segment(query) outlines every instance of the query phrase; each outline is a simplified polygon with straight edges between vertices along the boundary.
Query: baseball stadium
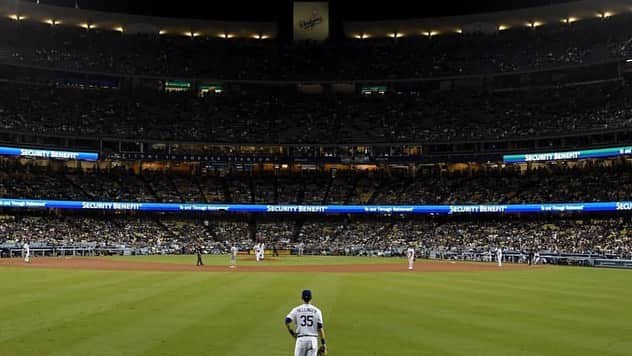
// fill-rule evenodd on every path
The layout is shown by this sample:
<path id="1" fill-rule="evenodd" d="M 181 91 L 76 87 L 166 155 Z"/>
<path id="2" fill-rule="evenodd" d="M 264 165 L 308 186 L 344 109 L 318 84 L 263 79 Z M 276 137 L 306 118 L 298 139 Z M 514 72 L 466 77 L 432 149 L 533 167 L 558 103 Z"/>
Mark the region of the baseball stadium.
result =
<path id="1" fill-rule="evenodd" d="M 79 0 L 0 0 L 0 356 L 196 356 L 200 355 L 389 356 L 522 356 L 631 355 L 632 347 L 632 83 L 632 0 L 518 0 L 514 1 L 370 2 L 355 0 L 303 1 L 237 1 L 227 3 Z"/>

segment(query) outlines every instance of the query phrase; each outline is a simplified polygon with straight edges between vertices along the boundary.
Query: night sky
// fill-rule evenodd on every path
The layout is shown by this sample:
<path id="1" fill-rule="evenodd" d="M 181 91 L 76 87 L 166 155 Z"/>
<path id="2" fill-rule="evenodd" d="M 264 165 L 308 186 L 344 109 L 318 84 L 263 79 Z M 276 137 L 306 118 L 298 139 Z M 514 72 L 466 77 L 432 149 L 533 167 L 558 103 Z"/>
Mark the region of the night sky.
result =
<path id="1" fill-rule="evenodd" d="M 217 0 L 204 1 L 196 0 L 162 1 L 142 0 L 78 0 L 80 8 L 121 12 L 146 15 L 224 20 L 263 21 L 277 21 L 286 14 L 291 16 L 292 0 L 229 0 L 225 1 Z M 480 12 L 504 10 L 524 7 L 545 5 L 573 1 L 569 0 L 442 0 L 435 1 L 425 0 L 387 0 L 381 1 L 359 0 L 331 0 L 332 15 L 343 20 L 366 20 L 416 18 L 438 16 L 467 14 Z M 41 0 L 39 3 L 74 7 L 76 0 Z"/>

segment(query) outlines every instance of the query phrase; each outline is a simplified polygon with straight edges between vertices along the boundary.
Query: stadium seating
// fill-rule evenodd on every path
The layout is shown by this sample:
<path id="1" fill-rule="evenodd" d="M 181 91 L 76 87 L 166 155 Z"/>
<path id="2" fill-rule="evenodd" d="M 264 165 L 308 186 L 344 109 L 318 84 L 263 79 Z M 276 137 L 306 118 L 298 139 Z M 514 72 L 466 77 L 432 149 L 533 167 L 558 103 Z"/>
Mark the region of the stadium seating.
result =
<path id="1" fill-rule="evenodd" d="M 350 39 L 341 43 L 325 45 L 301 44 L 280 44 L 273 40 L 235 39 L 228 40 L 219 38 L 122 34 L 114 31 L 64 26 L 53 26 L 25 21 L 0 20 L 0 40 L 4 45 L 0 52 L 11 53 L 5 61 L 75 70 L 220 79 L 275 80 L 344 80 L 412 78 L 516 71 L 605 61 L 623 58 L 629 53 L 628 42 L 632 33 L 629 19 L 631 15 L 621 14 L 607 19 L 587 19 L 571 24 L 551 24 L 536 28 L 509 29 L 492 35 L 474 34 L 443 34 L 431 37 L 411 36 L 400 38 Z"/>
<path id="2" fill-rule="evenodd" d="M 232 243 L 247 249 L 257 237 L 282 249 L 293 248 L 302 241 L 310 253 L 400 255 L 413 240 L 425 255 L 463 256 L 474 251 L 479 257 L 500 245 L 517 253 L 529 249 L 570 253 L 595 253 L 629 257 L 632 250 L 629 218 L 615 215 L 563 216 L 485 218 L 413 218 L 390 214 L 376 218 L 264 216 L 257 217 L 183 214 L 82 214 L 47 212 L 18 213 L 7 209 L 0 220 L 0 243 L 30 239 L 53 246 L 83 242 L 104 247 L 128 246 L 142 253 L 182 253 L 191 251 L 193 244 L 203 241 L 209 253 L 225 253 Z M 631 163 L 627 161 L 548 166 L 525 171 L 511 167 L 475 171 L 443 172 L 439 170 L 418 173 L 416 177 L 384 172 L 341 171 L 334 176 L 319 171 L 276 175 L 268 173 L 246 174 L 237 172 L 221 176 L 147 172 L 137 174 L 121 169 L 88 172 L 66 169 L 24 166 L 16 161 L 4 160 L 0 178 L 0 197 L 93 200 L 174 202 L 184 201 L 205 202 L 337 204 L 352 203 L 369 204 L 421 204 L 622 201 L 632 196 Z"/>
<path id="3" fill-rule="evenodd" d="M 236 93 L 204 98 L 194 98 L 187 94 L 141 93 L 133 95 L 120 91 L 68 89 L 10 84 L 0 85 L 0 129 L 27 132 L 88 137 L 107 137 L 224 143 L 238 142 L 275 144 L 284 143 L 444 142 L 449 141 L 512 139 L 632 128 L 632 104 L 629 86 L 616 82 L 541 90 L 493 93 L 481 93 L 466 90 L 454 92 L 398 93 L 369 97 L 353 95 L 314 97 L 296 94 L 250 94 Z"/>

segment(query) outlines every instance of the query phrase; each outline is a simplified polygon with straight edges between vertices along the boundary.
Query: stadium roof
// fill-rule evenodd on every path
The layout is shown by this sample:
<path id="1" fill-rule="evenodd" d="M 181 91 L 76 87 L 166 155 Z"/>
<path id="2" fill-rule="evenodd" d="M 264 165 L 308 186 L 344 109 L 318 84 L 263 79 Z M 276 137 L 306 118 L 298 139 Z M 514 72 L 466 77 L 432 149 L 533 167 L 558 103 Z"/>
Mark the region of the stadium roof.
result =
<path id="1" fill-rule="evenodd" d="M 422 18 L 409 20 L 359 21 L 344 22 L 344 32 L 347 37 L 356 38 L 416 36 L 432 36 L 445 33 L 490 32 L 511 28 L 528 27 L 537 27 L 551 23 L 570 22 L 599 17 L 605 18 L 622 13 L 632 13 L 632 0 L 582 0 L 514 10 L 480 13 L 468 15 Z M 47 5 L 42 0 L 41 5 L 31 1 L 13 0 L 0 0 L 0 16 L 9 17 L 15 20 L 30 20 L 54 25 L 79 26 L 87 29 L 96 28 L 131 33 L 138 32 L 196 37 L 201 36 L 231 38 L 257 38 L 261 39 L 277 37 L 279 30 L 278 23 L 273 21 L 260 22 L 207 20 L 136 15 L 124 13 L 108 12 Z M 342 0 L 331 0 L 332 6 L 340 6 Z M 338 18 L 345 14 L 337 13 Z"/>
<path id="2" fill-rule="evenodd" d="M 235 37 L 264 39 L 276 37 L 277 31 L 277 25 L 273 22 L 214 21 L 208 20 L 184 19 L 136 15 L 88 10 L 39 4 L 25 1 L 13 0 L 0 0 L 0 16 L 6 17 L 16 20 L 23 20 L 36 21 L 53 25 L 76 26 L 88 29 L 95 28 L 123 32 L 164 34 L 189 36 L 193 37 L 202 36 L 229 38 Z"/>
<path id="3" fill-rule="evenodd" d="M 623 13 L 632 13 L 632 0 L 584 0 L 580 1 L 506 11 L 493 12 L 459 16 L 451 16 L 405 20 L 367 21 L 345 22 L 345 34 L 349 37 L 357 38 L 417 36 L 423 35 L 430 36 L 446 33 L 477 32 L 493 32 L 510 28 L 529 27 L 537 27 L 551 23 L 570 23 L 590 18 L 606 18 Z"/>

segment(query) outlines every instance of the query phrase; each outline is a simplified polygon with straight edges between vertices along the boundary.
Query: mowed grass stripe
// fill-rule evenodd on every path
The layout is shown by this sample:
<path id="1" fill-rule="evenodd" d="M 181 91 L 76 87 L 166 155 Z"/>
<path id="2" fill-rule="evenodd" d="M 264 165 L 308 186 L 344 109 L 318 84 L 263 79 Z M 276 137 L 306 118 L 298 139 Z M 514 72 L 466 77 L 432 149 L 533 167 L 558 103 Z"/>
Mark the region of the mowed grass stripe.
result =
<path id="1" fill-rule="evenodd" d="M 502 329 L 513 329 L 519 334 L 525 325 L 536 324 L 552 324 L 547 316 L 556 317 L 555 310 L 550 305 L 541 305 L 547 299 L 541 296 L 539 300 L 524 300 L 529 303 L 517 303 L 522 306 L 533 306 L 534 310 L 544 307 L 544 311 L 535 314 L 528 311 L 523 312 L 521 317 L 514 321 L 516 307 L 508 312 L 504 312 L 501 307 L 503 302 L 515 301 L 515 299 L 501 297 L 489 299 L 482 299 L 474 298 L 469 294 L 452 293 L 441 289 L 427 288 L 416 289 L 406 287 L 404 288 L 391 289 L 385 299 L 390 300 L 404 300 L 401 294 L 406 294 L 411 301 L 410 305 L 417 305 L 423 308 L 426 304 L 430 309 L 421 309 L 419 315 L 435 316 L 434 322 L 442 323 L 442 319 L 447 322 L 458 324 L 463 318 L 473 318 L 484 321 L 484 323 L 474 322 L 472 326 L 480 328 L 486 325 L 497 325 Z M 593 338 L 594 331 L 589 328 L 585 335 L 581 335 L 587 342 L 604 341 Z M 564 320 L 558 325 L 552 325 L 554 330 L 565 330 L 565 324 L 572 324 L 568 320 Z M 545 331 L 532 334 L 539 339 L 546 338 L 550 333 L 544 326 Z M 487 311 L 486 315 L 479 315 L 477 307 Z M 362 310 L 371 307 L 358 302 Z M 575 340 L 571 338 L 569 344 L 574 344 Z M 440 314 L 432 313 L 439 308 Z M 575 310 L 581 315 L 582 310 Z M 449 278 L 445 283 L 451 284 Z M 585 325 L 592 324 L 588 321 Z M 395 278 L 391 278 L 391 284 Z M 363 293 L 359 289 L 357 293 Z M 389 305 L 385 305 L 386 311 Z M 553 309 L 551 312 L 547 308 Z M 613 314 L 614 318 L 618 317 Z M 604 334 L 609 335 L 606 331 Z"/>
<path id="2" fill-rule="evenodd" d="M 460 326 L 462 330 L 476 330 L 465 333 L 459 333 L 461 338 L 475 336 L 478 343 L 483 343 L 487 334 L 501 336 L 506 333 L 508 337 L 500 337 L 500 340 L 490 339 L 487 345 L 482 345 L 484 350 L 504 345 L 509 351 L 515 346 L 522 346 L 521 342 L 515 343 L 511 335 L 521 334 L 522 338 L 527 337 L 542 344 L 549 342 L 565 345 L 565 348 L 574 352 L 602 352 L 602 348 L 595 348 L 595 344 L 604 341 L 603 337 L 609 337 L 611 333 L 597 334 L 591 321 L 583 321 L 577 316 L 570 320 L 554 312 L 556 308 L 547 303 L 545 298 L 538 298 L 531 301 L 530 305 L 536 305 L 532 310 L 521 310 L 514 306 L 507 308 L 503 303 L 509 302 L 504 298 L 494 298 L 483 301 L 472 298 L 468 295 L 458 296 L 451 294 L 447 296 L 437 296 L 436 300 L 432 301 L 433 308 L 420 308 L 419 313 L 434 323 L 447 323 Z M 542 324 L 539 328 L 524 329 L 524 325 L 537 325 Z M 473 344 L 473 340 L 463 340 L 461 344 Z M 401 295 L 392 297 L 401 299 Z M 477 334 L 482 331 L 481 335 Z"/>
<path id="3" fill-rule="evenodd" d="M 208 340 L 219 340 L 203 336 L 203 332 L 209 332 L 208 328 L 196 329 L 193 325 L 212 324 L 216 314 L 238 300 L 238 296 L 230 291 L 245 287 L 255 289 L 259 287 L 257 281 L 244 282 L 245 276 L 237 276 L 227 279 L 221 277 L 201 274 L 187 274 L 175 277 L 184 280 L 184 285 L 167 289 L 138 304 L 121 306 L 128 309 L 124 319 L 118 319 L 110 315 L 99 315 L 97 319 L 98 324 L 106 326 L 102 329 L 94 328 L 89 335 L 82 331 L 82 339 L 63 350 L 51 355 L 82 355 L 82 351 L 94 344 L 104 344 L 108 346 L 90 355 L 145 355 L 175 354 L 175 347 L 180 355 L 196 354 L 208 354 L 209 348 L 203 343 Z M 180 334 L 186 329 L 195 338 L 195 342 L 187 342 L 183 338 L 173 337 Z M 142 339 L 138 339 L 135 335 L 143 335 Z"/>
<path id="4" fill-rule="evenodd" d="M 41 269 L 36 270 L 14 267 L 1 267 L 0 272 L 10 277 L 2 287 L 2 297 L 7 301 L 15 300 L 19 302 L 24 298 L 32 297 L 39 292 L 50 293 L 50 290 L 62 286 L 66 288 L 83 283 L 92 283 L 96 280 L 91 272 L 87 272 L 83 275 L 79 275 L 64 273 L 59 273 L 59 270 Z M 4 304 L 0 304 L 0 308 L 4 307 Z"/>
<path id="5" fill-rule="evenodd" d="M 389 290 L 398 291 L 412 291 L 419 302 L 425 302 L 431 304 L 440 303 L 444 299 L 449 299 L 458 296 L 466 296 L 462 300 L 466 303 L 473 303 L 482 307 L 479 311 L 485 311 L 485 306 L 491 315 L 500 312 L 516 314 L 527 314 L 536 317 L 547 318 L 551 321 L 556 319 L 562 322 L 572 323 L 581 322 L 596 325 L 624 326 L 628 322 L 621 318 L 621 305 L 630 305 L 629 294 L 611 295 L 607 303 L 598 303 L 602 296 L 596 293 L 604 293 L 601 289 L 597 288 L 590 292 L 578 293 L 569 296 L 561 284 L 558 289 L 547 289 L 546 293 L 525 292 L 523 287 L 517 290 L 509 288 L 495 289 L 493 284 L 484 284 L 487 288 L 470 288 L 461 285 L 465 281 L 453 280 L 446 276 L 439 283 L 425 284 L 423 288 L 415 288 L 416 277 L 407 277 L 400 280 L 394 279 L 388 284 Z M 542 309 L 543 305 L 557 312 L 553 313 Z M 585 290 L 592 290 L 592 286 L 586 286 Z"/>
<path id="6" fill-rule="evenodd" d="M 394 279 L 394 283 L 388 285 L 384 288 L 401 288 L 407 285 L 416 285 L 420 283 L 425 287 L 432 289 L 444 289 L 451 292 L 461 292 L 476 293 L 483 297 L 488 295 L 495 296 L 539 295 L 562 296 L 568 297 L 570 301 L 580 303 L 585 300 L 592 304 L 598 299 L 602 300 L 605 305 L 614 305 L 632 297 L 632 292 L 619 287 L 620 293 L 616 290 L 611 293 L 603 293 L 604 287 L 611 291 L 611 285 L 618 283 L 625 286 L 624 278 L 606 281 L 595 282 L 585 276 L 583 280 L 573 279 L 571 283 L 568 278 L 549 282 L 544 279 L 559 272 L 555 271 L 549 272 L 545 270 L 539 270 L 530 275 L 515 276 L 522 271 L 512 271 L 510 275 L 504 275 L 507 273 L 482 272 L 462 274 L 447 273 L 431 274 L 401 274 L 402 278 Z M 607 272 L 627 272 L 620 277 L 629 277 L 629 271 L 603 271 Z M 360 276 L 357 278 L 374 278 L 371 276 Z"/>
<path id="7" fill-rule="evenodd" d="M 4 328 L 0 338 L 0 342 L 29 329 L 24 327 L 37 321 L 37 325 L 43 328 L 59 321 L 65 320 L 74 315 L 93 313 L 109 301 L 114 302 L 122 296 L 121 291 L 126 289 L 129 283 L 136 283 L 139 290 L 144 289 L 144 280 L 141 276 L 133 274 L 112 279 L 106 274 L 91 272 L 83 272 L 64 271 L 56 273 L 66 274 L 76 278 L 76 282 L 69 285 L 59 285 L 43 288 L 39 286 L 23 285 L 24 290 L 29 292 L 24 298 L 12 298 L 7 301 L 3 295 L 1 304 L 9 307 L 2 310 Z M 27 280 L 28 275 L 24 275 L 22 279 Z M 38 273 L 32 270 L 32 274 Z"/>
<path id="8" fill-rule="evenodd" d="M 38 349 L 38 343 L 25 342 L 34 335 L 49 339 L 47 347 L 54 346 L 62 349 L 70 344 L 80 336 L 85 337 L 90 327 L 95 326 L 94 332 L 99 333 L 108 325 L 99 325 L 98 316 L 111 315 L 125 322 L 127 317 L 126 306 L 137 305 L 165 290 L 172 290 L 177 291 L 186 284 L 185 280 L 171 278 L 173 274 L 137 273 L 117 273 L 101 272 L 94 274 L 94 283 L 83 283 L 85 288 L 72 290 L 63 288 L 53 289 L 49 296 L 44 295 L 38 302 L 20 309 L 14 314 L 5 315 L 3 322 L 3 331 L 0 340 L 4 345 L 19 348 L 25 348 L 31 351 L 43 352 L 47 353 L 52 350 Z M 64 271 L 62 273 L 83 274 L 88 272 Z"/>

